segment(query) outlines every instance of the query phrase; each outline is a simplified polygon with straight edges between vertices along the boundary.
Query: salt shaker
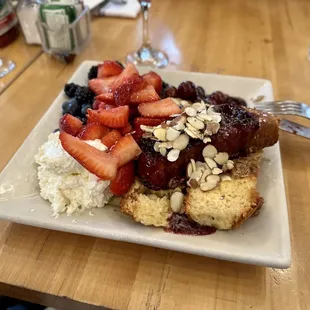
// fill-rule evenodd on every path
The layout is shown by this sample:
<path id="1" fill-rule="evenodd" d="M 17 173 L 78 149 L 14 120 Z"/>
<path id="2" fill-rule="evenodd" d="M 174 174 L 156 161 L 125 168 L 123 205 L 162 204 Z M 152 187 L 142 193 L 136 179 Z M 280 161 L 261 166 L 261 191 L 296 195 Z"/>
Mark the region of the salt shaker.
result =
<path id="1" fill-rule="evenodd" d="M 21 0 L 18 5 L 17 8 L 17 14 L 20 24 L 23 33 L 27 44 L 41 44 L 41 41 L 38 29 L 37 30 L 36 22 L 39 10 L 39 5 L 45 3 L 45 0 Z"/>

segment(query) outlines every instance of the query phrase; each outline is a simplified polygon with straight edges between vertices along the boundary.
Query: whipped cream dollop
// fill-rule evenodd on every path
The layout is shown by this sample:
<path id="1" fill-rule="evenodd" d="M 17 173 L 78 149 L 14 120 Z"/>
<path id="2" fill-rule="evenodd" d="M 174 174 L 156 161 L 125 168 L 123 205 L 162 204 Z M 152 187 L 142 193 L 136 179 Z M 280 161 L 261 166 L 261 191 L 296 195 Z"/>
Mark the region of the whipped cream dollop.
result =
<path id="1" fill-rule="evenodd" d="M 59 139 L 59 132 L 49 134 L 48 140 L 39 149 L 38 154 L 35 155 L 35 160 L 38 165 L 38 177 L 40 189 L 40 195 L 45 199 L 50 201 L 54 216 L 58 216 L 61 213 L 66 213 L 69 215 L 76 213 L 81 213 L 88 209 L 97 207 L 101 208 L 111 199 L 112 195 L 109 189 L 110 181 L 101 180 L 96 176 L 88 171 L 64 150 Z M 107 148 L 98 138 L 97 140 L 83 141 L 99 150 L 106 152 Z"/>

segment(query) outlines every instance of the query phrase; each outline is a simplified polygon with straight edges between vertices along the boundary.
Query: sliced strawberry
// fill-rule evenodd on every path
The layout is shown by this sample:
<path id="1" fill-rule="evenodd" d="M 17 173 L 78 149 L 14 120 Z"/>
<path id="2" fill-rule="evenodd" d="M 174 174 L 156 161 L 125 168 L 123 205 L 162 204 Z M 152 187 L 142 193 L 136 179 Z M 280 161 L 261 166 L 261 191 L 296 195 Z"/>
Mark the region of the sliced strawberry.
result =
<path id="1" fill-rule="evenodd" d="M 121 85 L 116 88 L 114 92 L 114 98 L 116 105 L 121 106 L 119 105 L 124 105 L 128 104 L 131 98 L 132 93 L 133 93 L 138 90 L 144 85 L 144 81 L 143 78 L 136 74 L 135 74 L 130 77 Z"/>
<path id="2" fill-rule="evenodd" d="M 114 61 L 104 61 L 103 64 L 99 64 L 98 67 L 98 73 L 97 77 L 99 78 L 103 78 L 108 77 L 119 75 L 123 70 L 123 69 L 119 64 Z"/>
<path id="3" fill-rule="evenodd" d="M 147 102 L 157 101 L 161 99 L 160 98 L 155 89 L 152 85 L 148 85 L 147 87 L 139 91 L 132 93 L 132 95 L 130 97 L 130 104 L 137 104 Z"/>
<path id="4" fill-rule="evenodd" d="M 125 127 L 121 129 L 122 136 L 123 135 L 125 135 L 133 131 L 133 130 L 132 126 L 128 123 Z"/>
<path id="5" fill-rule="evenodd" d="M 106 103 L 113 104 L 114 102 L 114 97 L 113 93 L 104 93 L 102 94 L 95 97 L 96 101 L 97 99 Z"/>
<path id="6" fill-rule="evenodd" d="M 113 85 L 117 77 L 107 77 L 109 78 L 100 79 L 98 78 L 89 80 L 88 85 L 91 90 L 96 94 L 98 95 L 111 92 L 112 90 L 112 83 Z"/>
<path id="7" fill-rule="evenodd" d="M 129 112 L 129 107 L 127 106 L 120 106 L 120 107 L 109 109 L 111 110 L 103 110 L 105 109 L 98 110 L 98 120 L 104 125 L 113 128 L 120 128 L 124 127 L 128 124 Z"/>
<path id="8" fill-rule="evenodd" d="M 84 126 L 78 134 L 77 137 L 81 139 L 82 140 L 91 140 L 100 139 L 110 131 L 109 129 L 100 123 L 98 122 L 92 122 L 94 123 L 90 123 Z"/>
<path id="9" fill-rule="evenodd" d="M 87 123 L 99 122 L 99 112 L 101 111 L 97 110 L 88 109 L 87 112 Z"/>
<path id="10" fill-rule="evenodd" d="M 113 130 L 106 134 L 102 139 L 102 143 L 109 148 L 110 148 L 118 141 L 122 138 L 122 135 L 119 130 L 113 129 Z"/>
<path id="11" fill-rule="evenodd" d="M 139 75 L 139 73 L 135 67 L 132 63 L 128 63 L 122 73 L 116 77 L 114 82 L 111 86 L 113 90 L 114 90 L 121 85 L 131 77 L 134 75 Z"/>
<path id="12" fill-rule="evenodd" d="M 113 180 L 116 176 L 117 173 L 118 159 L 104 152 L 100 151 L 77 138 L 70 135 L 64 132 L 60 132 L 60 140 L 63 147 L 66 151 L 68 153 L 80 163 L 85 169 L 94 174 L 99 178 L 106 180 Z"/>
<path id="13" fill-rule="evenodd" d="M 136 141 L 139 141 L 141 138 L 144 132 L 141 128 L 140 126 L 142 125 L 151 126 L 155 126 L 159 125 L 164 121 L 163 119 L 155 118 L 137 117 L 134 121 L 133 127 L 134 131 L 133 136 Z"/>
<path id="14" fill-rule="evenodd" d="M 82 121 L 79 119 L 69 114 L 64 114 L 61 118 L 59 122 L 59 127 L 60 131 L 63 131 L 69 134 L 74 136 L 82 129 L 83 125 Z"/>
<path id="15" fill-rule="evenodd" d="M 159 117 L 166 118 L 173 114 L 177 114 L 181 113 L 181 110 L 177 104 L 170 98 L 166 98 L 155 102 L 145 103 L 141 103 L 138 107 L 138 109 L 141 115 L 147 117 Z"/>
<path id="16" fill-rule="evenodd" d="M 145 74 L 142 76 L 144 80 L 146 80 L 148 84 L 153 86 L 159 95 L 162 89 L 162 80 L 160 76 L 156 73 L 152 71 L 148 72 L 150 73 Z"/>
<path id="17" fill-rule="evenodd" d="M 118 170 L 116 177 L 111 181 L 110 185 L 110 189 L 113 194 L 118 196 L 126 194 L 130 188 L 133 183 L 135 175 L 134 174 L 134 166 L 133 161 L 129 162 Z"/>
<path id="18" fill-rule="evenodd" d="M 139 126 L 140 129 L 141 124 L 142 125 L 151 126 L 156 126 L 161 124 L 164 120 L 165 119 L 156 118 L 138 117 L 134 120 L 134 129 L 136 130 L 138 126 Z"/>
<path id="19" fill-rule="evenodd" d="M 119 167 L 123 166 L 124 165 L 130 161 L 137 158 L 141 153 L 142 152 L 140 148 L 132 136 L 132 135 L 129 134 L 119 140 L 114 146 L 111 150 L 110 153 L 116 157 L 118 157 L 119 163 Z"/>

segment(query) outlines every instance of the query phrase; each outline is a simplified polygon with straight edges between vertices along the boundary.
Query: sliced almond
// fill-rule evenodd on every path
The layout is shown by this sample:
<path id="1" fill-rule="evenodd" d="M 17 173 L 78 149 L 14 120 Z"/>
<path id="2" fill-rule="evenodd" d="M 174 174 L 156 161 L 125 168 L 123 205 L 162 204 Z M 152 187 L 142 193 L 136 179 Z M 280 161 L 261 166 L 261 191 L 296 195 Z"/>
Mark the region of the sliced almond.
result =
<path id="1" fill-rule="evenodd" d="M 176 149 L 180 150 L 180 151 L 185 149 L 187 146 L 189 142 L 189 136 L 185 134 L 181 134 L 183 135 L 179 135 L 173 142 L 173 148 Z"/>
<path id="2" fill-rule="evenodd" d="M 232 160 L 228 160 L 226 164 L 224 164 L 222 168 L 224 172 L 229 171 L 227 170 L 232 170 L 234 167 L 234 162 Z"/>
<path id="3" fill-rule="evenodd" d="M 203 173 L 201 170 L 197 170 L 193 172 L 192 171 L 192 175 L 191 173 L 190 179 L 194 179 L 198 181 L 201 177 Z"/>
<path id="4" fill-rule="evenodd" d="M 177 117 L 181 115 L 182 114 L 177 113 L 179 114 L 171 114 L 170 117 Z"/>
<path id="5" fill-rule="evenodd" d="M 212 117 L 212 121 L 216 123 L 220 123 L 221 121 L 221 115 L 215 114 L 210 116 Z"/>
<path id="6" fill-rule="evenodd" d="M 209 135 L 216 134 L 220 128 L 220 127 L 219 123 L 211 122 L 210 122 L 206 124 L 206 129 L 204 133 L 206 134 L 204 135 Z"/>
<path id="7" fill-rule="evenodd" d="M 203 141 L 205 144 L 211 142 L 211 138 L 207 137 L 206 137 L 202 139 L 204 140 Z"/>
<path id="8" fill-rule="evenodd" d="M 197 102 L 193 104 L 192 105 L 193 109 L 194 108 L 199 112 L 200 112 L 205 109 L 205 106 L 203 102 Z"/>
<path id="9" fill-rule="evenodd" d="M 220 178 L 221 180 L 220 176 L 216 175 L 211 175 L 207 176 L 207 182 L 218 182 L 216 183 L 220 182 Z"/>
<path id="10" fill-rule="evenodd" d="M 155 128 L 152 126 L 140 125 L 141 130 L 144 130 L 142 131 L 153 133 Z"/>
<path id="11" fill-rule="evenodd" d="M 206 163 L 210 169 L 216 168 L 217 166 L 216 162 L 212 159 L 207 157 L 204 158 Z"/>
<path id="12" fill-rule="evenodd" d="M 199 130 L 194 127 L 188 122 L 187 121 L 186 126 L 187 128 L 193 132 L 198 134 L 199 132 Z"/>
<path id="13" fill-rule="evenodd" d="M 180 151 L 176 149 L 172 149 L 172 151 L 171 149 L 167 155 L 167 157 L 168 161 L 173 162 L 175 162 L 179 157 Z"/>
<path id="14" fill-rule="evenodd" d="M 173 143 L 169 141 L 170 142 L 159 142 L 159 148 L 167 148 L 168 149 L 173 148 Z"/>
<path id="15" fill-rule="evenodd" d="M 166 156 L 167 152 L 167 149 L 163 147 L 158 149 L 160 150 L 159 151 L 162 156 Z"/>
<path id="16" fill-rule="evenodd" d="M 206 181 L 206 177 L 210 175 L 212 172 L 211 173 L 211 169 L 208 168 L 206 169 L 205 169 L 200 179 L 200 183 L 204 183 Z"/>
<path id="17" fill-rule="evenodd" d="M 194 159 L 190 159 L 190 162 L 192 166 L 192 170 L 193 172 L 196 171 L 196 163 Z"/>
<path id="18" fill-rule="evenodd" d="M 185 128 L 184 130 L 191 138 L 196 139 L 200 139 L 200 136 L 198 132 L 190 130 L 189 128 Z"/>
<path id="19" fill-rule="evenodd" d="M 161 141 L 166 141 L 166 129 L 159 127 L 161 128 L 156 128 L 153 133 L 155 137 L 159 139 Z"/>
<path id="20" fill-rule="evenodd" d="M 200 189 L 203 191 L 209 191 L 213 189 L 217 186 L 217 182 L 212 182 L 208 181 L 210 182 L 205 182 L 200 184 Z"/>
<path id="21" fill-rule="evenodd" d="M 170 202 L 170 206 L 173 212 L 177 213 L 182 209 L 184 198 L 184 194 L 183 196 L 182 192 L 175 192 L 171 195 Z"/>
<path id="22" fill-rule="evenodd" d="M 177 124 L 172 127 L 173 128 L 179 131 L 181 131 L 185 129 L 185 127 L 184 123 L 180 122 L 177 123 Z"/>
<path id="23" fill-rule="evenodd" d="M 212 118 L 213 119 L 211 115 L 201 113 L 203 112 L 203 111 L 198 115 L 202 120 L 210 122 L 211 120 L 212 122 Z"/>
<path id="24" fill-rule="evenodd" d="M 212 159 L 215 158 L 215 157 L 218 153 L 217 149 L 212 145 L 210 144 L 206 146 L 205 146 L 202 152 L 203 157 L 207 157 Z"/>
<path id="25" fill-rule="evenodd" d="M 217 154 L 214 159 L 219 165 L 223 165 L 227 163 L 229 158 L 229 157 L 228 153 L 224 152 L 221 152 Z"/>
<path id="26" fill-rule="evenodd" d="M 166 132 L 166 139 L 169 141 L 174 141 L 178 136 L 179 138 L 180 133 L 179 131 L 170 127 L 169 127 Z"/>
<path id="27" fill-rule="evenodd" d="M 188 117 L 187 120 L 188 123 L 193 126 L 196 130 L 200 130 L 204 129 L 205 126 L 204 123 L 195 117 Z"/>
<path id="28" fill-rule="evenodd" d="M 200 161 L 197 161 L 195 162 L 196 166 L 197 169 L 201 167 L 205 168 L 203 167 L 205 167 L 205 163 Z"/>
<path id="29" fill-rule="evenodd" d="M 197 115 L 197 110 L 195 108 L 191 107 L 186 107 L 184 111 L 185 111 L 185 112 L 188 116 L 193 117 Z"/>
<path id="30" fill-rule="evenodd" d="M 213 168 L 212 171 L 213 176 L 214 175 L 218 175 L 222 173 L 224 171 L 222 169 L 218 168 Z"/>
<path id="31" fill-rule="evenodd" d="M 174 190 L 174 192 L 182 192 L 181 188 L 180 187 L 176 187 Z"/>
<path id="32" fill-rule="evenodd" d="M 160 142 L 155 142 L 153 147 L 156 152 L 159 152 L 159 148 Z"/>
<path id="33" fill-rule="evenodd" d="M 207 112 L 207 114 L 212 115 L 217 115 L 215 114 L 220 115 L 220 113 L 216 112 L 215 113 L 214 106 L 211 105 L 208 109 Z"/>
<path id="34" fill-rule="evenodd" d="M 188 162 L 187 169 L 186 173 L 188 178 L 190 178 L 191 175 L 193 171 L 193 168 L 191 162 L 189 164 Z"/>
<path id="35" fill-rule="evenodd" d="M 221 177 L 221 181 L 231 181 L 231 177 L 227 175 L 222 175 Z"/>

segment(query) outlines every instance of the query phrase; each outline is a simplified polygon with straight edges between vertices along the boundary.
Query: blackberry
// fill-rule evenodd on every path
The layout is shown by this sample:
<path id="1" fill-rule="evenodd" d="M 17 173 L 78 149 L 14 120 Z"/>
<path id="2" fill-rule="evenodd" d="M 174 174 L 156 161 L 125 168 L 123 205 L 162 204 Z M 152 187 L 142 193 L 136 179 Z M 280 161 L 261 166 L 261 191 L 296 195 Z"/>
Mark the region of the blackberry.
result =
<path id="1" fill-rule="evenodd" d="M 247 104 L 246 101 L 244 99 L 237 97 L 231 97 L 229 96 L 227 100 L 227 103 L 236 104 L 234 105 L 241 106 L 245 106 L 246 108 Z"/>
<path id="2" fill-rule="evenodd" d="M 220 91 L 216 91 L 214 92 L 208 96 L 208 101 L 209 101 L 214 105 L 218 105 L 226 103 L 229 96 Z"/>
<path id="3" fill-rule="evenodd" d="M 177 91 L 176 87 L 172 86 L 170 86 L 166 88 L 164 94 L 165 94 L 165 98 L 170 97 L 175 97 L 173 98 L 177 97 Z"/>
<path id="4" fill-rule="evenodd" d="M 75 95 L 75 93 L 78 87 L 79 87 L 78 85 L 73 83 L 68 83 L 70 84 L 65 84 L 64 89 L 65 94 L 70 98 L 73 98 Z"/>
<path id="5" fill-rule="evenodd" d="M 194 83 L 190 81 L 185 81 L 187 82 L 183 82 L 178 86 L 177 93 L 178 98 L 185 100 L 188 100 L 194 102 L 197 100 L 196 87 Z"/>
<path id="6" fill-rule="evenodd" d="M 90 80 L 96 78 L 97 78 L 98 74 L 98 66 L 92 66 L 89 71 L 88 74 L 88 79 Z"/>
<path id="7" fill-rule="evenodd" d="M 169 84 L 164 81 L 162 81 L 162 89 L 165 89 L 169 87 Z"/>
<path id="8" fill-rule="evenodd" d="M 121 66 L 123 69 L 124 67 L 124 65 L 119 61 L 114 61 Z"/>
<path id="9" fill-rule="evenodd" d="M 95 95 L 88 87 L 84 86 L 79 86 L 76 91 L 74 96 L 77 101 L 81 104 L 85 104 L 87 103 L 92 105 L 94 98 Z"/>

